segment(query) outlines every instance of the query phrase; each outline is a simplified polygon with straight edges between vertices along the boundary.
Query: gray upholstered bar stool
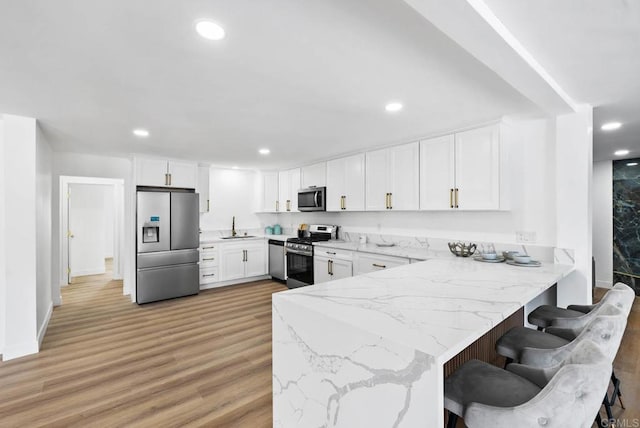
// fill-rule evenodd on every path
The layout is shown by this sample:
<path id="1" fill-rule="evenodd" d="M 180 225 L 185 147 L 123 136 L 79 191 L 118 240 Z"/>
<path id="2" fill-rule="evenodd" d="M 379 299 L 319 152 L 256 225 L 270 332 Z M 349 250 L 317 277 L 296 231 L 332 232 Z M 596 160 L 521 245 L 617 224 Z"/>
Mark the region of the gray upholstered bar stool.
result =
<path id="1" fill-rule="evenodd" d="M 445 381 L 445 407 L 449 412 L 448 428 L 454 428 L 459 414 L 463 417 L 467 426 L 471 428 L 490 427 L 500 428 L 515 427 L 590 427 L 596 418 L 608 383 L 611 367 L 608 359 L 593 342 L 586 340 L 576 346 L 563 362 L 550 370 L 542 370 L 534 368 L 519 368 L 528 378 L 474 359 L 464 364 Z"/>
<path id="2" fill-rule="evenodd" d="M 574 340 L 570 341 L 546 332 L 538 331 L 524 327 L 516 327 L 510 330 L 497 341 L 496 348 L 498 354 L 525 365 L 545 370 L 558 364 L 581 342 L 587 340 L 593 341 L 612 364 L 618 351 L 625 330 L 627 319 L 624 313 L 617 308 L 607 304 L 597 309 L 598 314 L 582 331 Z M 611 379 L 615 388 L 610 398 L 606 393 L 603 402 L 608 418 L 612 418 L 611 406 L 615 403 L 616 398 L 620 399 L 620 404 L 624 408 L 620 386 L 620 381 L 615 376 L 612 369 Z M 549 326 L 549 330 L 560 333 L 560 329 Z M 510 364 L 506 367 L 510 370 L 518 365 Z M 563 341 L 563 345 L 555 346 Z"/>
<path id="3" fill-rule="evenodd" d="M 628 285 L 621 283 L 617 283 L 612 289 L 608 291 L 598 303 L 594 305 L 569 305 L 566 309 L 550 305 L 543 305 L 537 308 L 528 315 L 528 321 L 540 329 L 544 329 L 553 325 L 554 322 L 560 319 L 580 319 L 602 305 L 609 303 L 617 307 L 619 300 L 628 300 L 630 293 L 635 299 L 635 293 Z M 629 305 L 627 312 L 627 317 L 631 307 Z"/>

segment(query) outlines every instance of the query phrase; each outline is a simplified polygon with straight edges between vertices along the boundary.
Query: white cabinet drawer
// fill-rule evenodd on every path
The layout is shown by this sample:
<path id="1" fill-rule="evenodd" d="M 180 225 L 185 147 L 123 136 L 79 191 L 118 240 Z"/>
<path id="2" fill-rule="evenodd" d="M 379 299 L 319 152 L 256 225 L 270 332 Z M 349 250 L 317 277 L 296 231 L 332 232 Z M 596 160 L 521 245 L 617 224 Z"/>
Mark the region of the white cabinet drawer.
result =
<path id="1" fill-rule="evenodd" d="M 219 255 L 218 244 L 201 244 L 200 251 L 200 262 L 201 268 L 208 267 L 218 266 Z"/>
<path id="2" fill-rule="evenodd" d="M 217 266 L 218 264 L 218 253 L 217 251 L 215 252 L 201 252 L 200 255 L 200 262 L 201 266 Z"/>
<path id="3" fill-rule="evenodd" d="M 376 255 L 375 254 L 357 253 L 354 265 L 354 274 L 358 275 L 377 271 L 391 268 L 407 264 L 409 264 L 409 259 L 401 257 Z"/>
<path id="4" fill-rule="evenodd" d="M 348 250 L 330 248 L 320 247 L 314 247 L 314 255 L 321 257 L 327 257 L 327 258 L 343 260 L 348 261 L 353 261 L 353 252 Z"/>
<path id="5" fill-rule="evenodd" d="M 200 267 L 200 284 L 207 284 L 219 281 L 218 267 L 210 267 L 204 268 Z"/>

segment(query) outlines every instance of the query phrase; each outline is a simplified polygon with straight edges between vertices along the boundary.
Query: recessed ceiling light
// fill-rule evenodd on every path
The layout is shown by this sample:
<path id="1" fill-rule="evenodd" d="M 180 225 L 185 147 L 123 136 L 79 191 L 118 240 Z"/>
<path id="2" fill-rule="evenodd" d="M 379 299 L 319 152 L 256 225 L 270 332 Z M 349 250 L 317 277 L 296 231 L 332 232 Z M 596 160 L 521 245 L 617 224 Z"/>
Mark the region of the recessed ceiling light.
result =
<path id="1" fill-rule="evenodd" d="M 259 149 L 259 153 L 263 155 L 268 155 L 270 152 L 270 150 L 266 148 L 261 148 L 263 149 Z"/>
<path id="2" fill-rule="evenodd" d="M 403 106 L 401 103 L 397 102 L 390 102 L 392 103 L 388 103 L 385 107 L 385 110 L 388 112 L 397 112 L 401 110 L 402 110 Z"/>
<path id="3" fill-rule="evenodd" d="M 626 164 L 628 166 L 636 166 L 639 164 L 636 162 L 631 162 Z"/>
<path id="4" fill-rule="evenodd" d="M 624 156 L 628 154 L 629 154 L 629 150 L 624 149 L 622 150 L 618 150 L 614 152 L 614 155 L 619 156 Z"/>
<path id="5" fill-rule="evenodd" d="M 236 170 L 240 168 L 237 166 L 232 166 L 232 169 Z"/>
<path id="6" fill-rule="evenodd" d="M 608 122 L 610 123 L 606 123 L 601 126 L 601 130 L 608 131 L 620 129 L 619 128 L 623 125 L 619 122 Z"/>
<path id="7" fill-rule="evenodd" d="M 219 25 L 211 21 L 202 20 L 202 21 L 197 22 L 195 28 L 199 35 L 204 38 L 209 40 L 213 40 L 217 41 L 225 38 L 226 34 L 224 29 Z"/>
<path id="8" fill-rule="evenodd" d="M 136 129 L 132 131 L 135 136 L 144 138 L 149 136 L 149 131 L 145 129 Z"/>

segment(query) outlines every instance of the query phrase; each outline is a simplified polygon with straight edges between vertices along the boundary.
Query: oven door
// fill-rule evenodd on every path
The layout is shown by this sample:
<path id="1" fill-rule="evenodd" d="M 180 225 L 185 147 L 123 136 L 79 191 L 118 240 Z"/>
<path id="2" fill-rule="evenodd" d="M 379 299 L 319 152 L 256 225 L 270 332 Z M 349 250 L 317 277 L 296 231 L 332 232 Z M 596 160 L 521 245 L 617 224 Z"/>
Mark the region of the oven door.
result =
<path id="1" fill-rule="evenodd" d="M 287 288 L 295 288 L 313 284 L 313 257 L 308 255 L 303 255 L 298 253 L 287 251 L 286 255 L 287 263 Z"/>

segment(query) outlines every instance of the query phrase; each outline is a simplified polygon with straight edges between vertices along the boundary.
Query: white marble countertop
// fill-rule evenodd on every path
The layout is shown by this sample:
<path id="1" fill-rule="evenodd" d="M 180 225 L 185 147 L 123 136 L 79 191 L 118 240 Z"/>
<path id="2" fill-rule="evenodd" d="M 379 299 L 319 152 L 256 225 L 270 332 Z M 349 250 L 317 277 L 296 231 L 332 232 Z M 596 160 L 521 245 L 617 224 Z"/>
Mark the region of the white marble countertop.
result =
<path id="1" fill-rule="evenodd" d="M 315 242 L 314 246 L 318 247 L 339 249 L 355 251 L 368 253 L 401 257 L 419 260 L 426 260 L 437 257 L 456 257 L 449 251 L 436 251 L 425 248 L 394 246 L 389 247 L 379 246 L 373 243 L 361 244 L 357 242 L 334 240 L 329 241 Z"/>
<path id="2" fill-rule="evenodd" d="M 289 238 L 293 238 L 293 235 L 268 235 L 260 234 L 258 235 L 253 235 L 249 237 L 245 238 L 228 239 L 224 239 L 221 237 L 217 237 L 201 238 L 200 244 L 213 243 L 235 242 L 251 240 L 257 240 L 272 239 L 281 241 L 285 241 Z"/>
<path id="3" fill-rule="evenodd" d="M 467 346 L 574 270 L 573 266 L 547 263 L 539 267 L 518 267 L 500 263 L 494 264 L 477 262 L 469 258 L 439 257 L 422 262 L 349 278 L 281 292 L 273 295 L 274 305 L 280 301 L 319 313 L 336 321 L 423 352 L 434 357 L 439 362 L 444 363 L 461 351 Z"/>

